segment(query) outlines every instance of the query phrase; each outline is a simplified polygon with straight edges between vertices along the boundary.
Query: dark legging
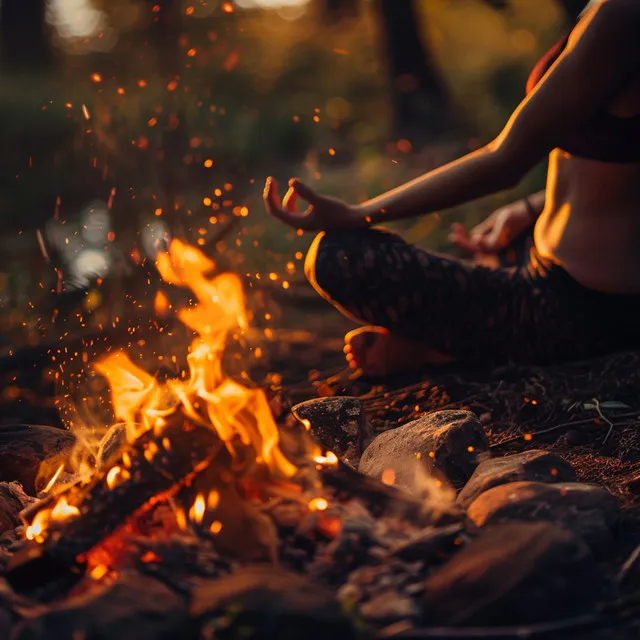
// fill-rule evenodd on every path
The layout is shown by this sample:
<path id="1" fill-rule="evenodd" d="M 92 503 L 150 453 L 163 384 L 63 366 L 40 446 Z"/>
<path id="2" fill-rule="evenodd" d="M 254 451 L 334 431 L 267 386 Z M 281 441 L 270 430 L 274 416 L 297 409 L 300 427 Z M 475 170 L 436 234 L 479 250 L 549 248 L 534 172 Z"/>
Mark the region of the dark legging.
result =
<path id="1" fill-rule="evenodd" d="M 323 232 L 314 240 L 304 268 L 311 283 L 321 295 L 348 316 L 361 323 L 381 326 L 398 335 L 421 342 L 437 351 L 469 364 L 492 365 L 515 363 L 539 364 L 587 358 L 621 349 L 640 347 L 640 296 L 607 294 L 589 289 L 579 284 L 561 267 L 544 260 L 532 249 L 526 266 L 495 269 L 422 250 L 407 243 L 395 234 L 379 229 Z"/>

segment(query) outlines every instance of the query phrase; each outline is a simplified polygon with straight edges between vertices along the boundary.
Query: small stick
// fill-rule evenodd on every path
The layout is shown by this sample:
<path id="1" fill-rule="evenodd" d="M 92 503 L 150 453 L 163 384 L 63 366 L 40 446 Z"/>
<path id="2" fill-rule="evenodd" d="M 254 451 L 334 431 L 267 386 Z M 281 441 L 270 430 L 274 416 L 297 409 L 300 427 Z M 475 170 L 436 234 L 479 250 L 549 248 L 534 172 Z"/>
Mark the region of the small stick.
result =
<path id="1" fill-rule="evenodd" d="M 632 570 L 634 570 L 640 563 L 640 545 L 638 545 L 630 555 L 621 568 L 619 572 L 616 576 L 615 581 L 617 585 L 621 585 L 626 579 Z"/>

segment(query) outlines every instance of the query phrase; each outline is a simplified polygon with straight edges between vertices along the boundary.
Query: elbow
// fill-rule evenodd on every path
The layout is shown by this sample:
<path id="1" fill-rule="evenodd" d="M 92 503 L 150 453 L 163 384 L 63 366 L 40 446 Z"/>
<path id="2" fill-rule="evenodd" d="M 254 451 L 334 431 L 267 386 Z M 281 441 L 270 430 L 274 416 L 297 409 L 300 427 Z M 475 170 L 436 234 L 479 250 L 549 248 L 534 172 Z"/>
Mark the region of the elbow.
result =
<path id="1" fill-rule="evenodd" d="M 491 143 L 486 148 L 491 160 L 492 170 L 496 177 L 498 190 L 506 190 L 516 187 L 529 172 L 543 159 L 544 155 L 530 154 L 523 152 L 508 145 Z"/>

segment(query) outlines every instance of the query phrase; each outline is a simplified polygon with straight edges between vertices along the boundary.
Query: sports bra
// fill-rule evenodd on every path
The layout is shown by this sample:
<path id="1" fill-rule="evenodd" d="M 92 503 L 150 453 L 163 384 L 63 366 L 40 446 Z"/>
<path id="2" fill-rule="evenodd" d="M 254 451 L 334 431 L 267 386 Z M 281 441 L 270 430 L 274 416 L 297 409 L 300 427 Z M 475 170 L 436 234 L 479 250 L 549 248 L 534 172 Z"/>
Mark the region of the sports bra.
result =
<path id="1" fill-rule="evenodd" d="M 623 117 L 615 116 L 603 110 L 588 124 L 577 130 L 570 131 L 559 141 L 558 148 L 574 156 L 603 162 L 618 163 L 631 163 L 640 162 L 640 115 L 629 117 Z M 535 88 L 549 69 L 564 50 L 570 37 L 570 33 L 565 36 L 546 53 L 534 67 L 527 81 L 526 91 L 527 95 Z"/>

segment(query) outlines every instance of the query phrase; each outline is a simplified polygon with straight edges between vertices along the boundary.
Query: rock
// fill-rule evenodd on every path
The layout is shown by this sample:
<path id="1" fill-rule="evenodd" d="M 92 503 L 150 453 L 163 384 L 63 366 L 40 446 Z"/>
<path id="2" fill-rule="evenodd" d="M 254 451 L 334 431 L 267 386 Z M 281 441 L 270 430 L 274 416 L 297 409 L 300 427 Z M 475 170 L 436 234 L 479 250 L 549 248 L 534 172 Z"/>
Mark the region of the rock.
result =
<path id="1" fill-rule="evenodd" d="M 365 446 L 370 440 L 363 404 L 358 398 L 350 397 L 334 397 L 328 398 L 312 399 L 294 406 L 291 411 L 296 418 L 301 421 L 308 421 L 310 425 L 310 431 L 322 446 L 333 452 L 348 464 L 354 466 Z"/>
<path id="2" fill-rule="evenodd" d="M 80 595 L 54 604 L 30 617 L 29 611 L 24 612 L 27 618 L 19 627 L 15 636 L 16 640 L 59 640 L 63 638 L 84 638 L 130 640 L 169 640 L 175 638 L 197 637 L 197 632 L 188 616 L 186 602 L 161 582 L 136 573 L 127 573 L 121 575 L 115 583 L 102 588 L 86 591 Z"/>
<path id="3" fill-rule="evenodd" d="M 468 528 L 476 531 L 484 526 L 510 521 L 545 521 L 554 522 L 572 531 L 585 540 L 592 550 L 599 550 L 611 543 L 613 535 L 619 516 L 619 506 L 616 499 L 607 491 L 601 487 L 579 483 L 564 483 L 548 484 L 524 481 L 497 486 L 481 494 L 467 509 Z"/>
<path id="4" fill-rule="evenodd" d="M 274 638 L 304 638 L 308 640 L 325 640 L 332 637 L 348 640 L 357 637 L 356 631 L 331 592 L 296 574 L 286 572 L 269 565 L 250 565 L 229 576 L 213 581 L 205 581 L 193 590 L 190 610 L 191 615 L 203 625 L 202 637 L 211 637 L 207 634 L 216 628 L 215 637 L 226 638 L 242 637 L 248 640 L 270 640 Z"/>
<path id="5" fill-rule="evenodd" d="M 396 622 L 408 620 L 417 621 L 419 614 L 419 608 L 416 602 L 411 598 L 400 594 L 395 590 L 388 590 L 378 595 L 372 599 L 360 605 L 359 612 L 365 620 L 373 624 L 380 625 L 389 625 Z"/>
<path id="6" fill-rule="evenodd" d="M 21 524 L 19 514 L 24 508 L 33 503 L 35 499 L 26 495 L 21 485 L 17 483 L 0 482 L 0 534 L 11 530 Z"/>
<path id="7" fill-rule="evenodd" d="M 569 531 L 548 523 L 513 523 L 489 527 L 481 532 L 480 536 L 433 573 L 425 582 L 425 619 L 432 625 L 512 625 L 546 622 L 586 611 L 598 600 L 603 581 L 595 561 L 585 543 Z"/>
<path id="8" fill-rule="evenodd" d="M 554 453 L 538 450 L 531 450 L 523 453 L 485 460 L 480 463 L 458 496 L 457 503 L 464 508 L 468 507 L 480 494 L 495 486 L 520 481 L 531 481 L 551 483 L 558 482 L 575 482 L 577 478 L 574 470 L 570 464 Z"/>
<path id="9" fill-rule="evenodd" d="M 460 547 L 462 539 L 463 526 L 458 523 L 444 527 L 438 528 L 431 527 L 419 532 L 408 540 L 393 547 L 390 552 L 392 555 L 405 561 L 424 561 L 430 564 L 436 564 L 444 560 Z"/>
<path id="10" fill-rule="evenodd" d="M 100 441 L 98 451 L 96 457 L 96 465 L 99 470 L 108 464 L 111 458 L 115 456 L 120 449 L 126 442 L 127 431 L 125 423 L 116 423 L 110 428 Z"/>
<path id="11" fill-rule="evenodd" d="M 359 472 L 381 479 L 384 471 L 391 470 L 395 477 L 395 484 L 414 492 L 418 489 L 416 459 L 421 460 L 441 471 L 452 484 L 459 486 L 469 479 L 479 462 L 479 456 L 488 452 L 489 444 L 481 424 L 473 413 L 466 411 L 437 411 L 405 425 L 385 432 L 377 436 L 362 455 L 359 466 Z"/>
<path id="12" fill-rule="evenodd" d="M 75 443 L 75 438 L 73 434 L 62 429 L 47 426 L 25 425 L 0 425 L 0 481 L 13 482 L 19 482 L 27 494 L 36 495 L 39 490 L 44 487 L 57 468 L 63 461 Z M 41 477 L 37 474 L 43 463 L 51 472 Z"/>

